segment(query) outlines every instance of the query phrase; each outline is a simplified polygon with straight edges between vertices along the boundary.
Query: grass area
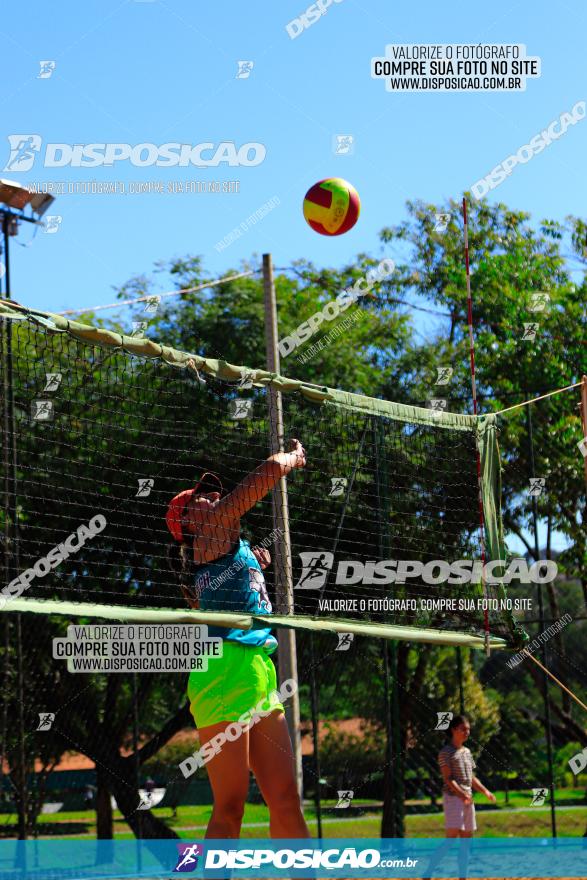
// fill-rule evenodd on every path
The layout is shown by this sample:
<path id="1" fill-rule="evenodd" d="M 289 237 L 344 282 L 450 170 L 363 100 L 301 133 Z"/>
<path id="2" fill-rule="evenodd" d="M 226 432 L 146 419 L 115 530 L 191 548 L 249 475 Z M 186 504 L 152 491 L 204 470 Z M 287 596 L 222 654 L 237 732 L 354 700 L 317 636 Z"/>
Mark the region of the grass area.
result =
<path id="1" fill-rule="evenodd" d="M 168 823 L 181 826 L 206 824 L 211 812 L 211 805 L 185 805 L 178 808 L 178 816 L 176 821 L 170 820 L 171 809 L 167 807 L 156 808 L 153 812 Z M 62 811 L 52 814 L 42 815 L 39 819 L 39 824 L 51 824 L 63 822 L 73 822 L 93 825 L 95 821 L 95 814 L 93 810 L 87 811 Z M 532 799 L 532 789 L 510 792 L 507 803 L 504 792 L 496 792 L 497 807 L 503 809 L 528 808 Z M 555 802 L 560 806 L 567 804 L 579 803 L 587 804 L 587 796 L 584 788 L 557 789 Z M 254 804 L 246 803 L 244 822 L 266 822 L 268 815 L 267 809 L 264 804 Z M 429 799 L 407 801 L 408 808 L 416 813 L 419 808 L 428 811 L 431 807 Z M 373 811 L 374 800 L 366 799 L 353 799 L 354 808 L 364 806 L 367 811 Z M 484 819 L 487 801 L 478 794 L 475 799 L 479 815 L 482 811 Z M 321 802 L 323 810 L 333 809 L 337 803 L 336 799 L 326 799 Z M 16 816 L 0 816 L 0 825 L 15 822 Z M 308 804 L 305 809 L 306 816 L 310 819 L 315 817 L 314 805 Z M 122 815 L 116 810 L 114 816 L 116 821 L 124 823 Z M 337 816 L 344 817 L 346 813 L 342 811 Z M 441 801 L 437 809 L 441 811 Z M 408 822 L 413 818 L 408 815 Z"/>
<path id="2" fill-rule="evenodd" d="M 477 811 L 478 837 L 531 837 L 550 836 L 550 810 L 543 808 L 528 808 L 532 792 L 511 792 L 507 808 L 502 792 L 498 797 L 498 809 Z M 372 802 L 365 802 L 365 812 L 362 816 L 344 811 L 332 812 L 336 801 L 324 801 L 323 830 L 326 837 L 380 837 L 381 811 L 373 808 Z M 95 838 L 95 811 L 81 811 L 44 815 L 39 818 L 40 837 L 79 838 Z M 211 805 L 188 805 L 179 807 L 175 820 L 169 808 L 156 808 L 153 812 L 182 837 L 192 839 L 195 832 L 204 831 L 211 813 Z M 444 837 L 443 813 L 409 814 L 406 818 L 406 837 Z M 586 807 L 576 806 L 557 811 L 557 828 L 559 836 L 583 836 L 587 822 Z M 246 838 L 266 838 L 268 834 L 268 811 L 264 804 L 246 804 L 242 836 Z M 132 839 L 133 835 L 120 813 L 114 812 L 114 834 L 117 839 Z M 556 802 L 563 806 L 564 802 L 585 798 L 583 789 L 570 789 L 561 792 Z M 309 805 L 304 809 L 311 832 L 316 833 L 315 809 Z M 17 817 L 5 815 L 0 818 L 0 834 L 3 826 L 14 824 Z M 355 808 L 362 803 L 357 800 Z"/>
<path id="3" fill-rule="evenodd" d="M 495 792 L 497 800 L 497 806 L 507 808 L 528 807 L 532 801 L 533 793 L 531 789 L 525 790 L 510 791 L 506 802 L 506 797 L 505 792 L 499 791 Z M 587 804 L 587 794 L 584 788 L 569 788 L 565 789 L 557 789 L 555 794 L 556 804 L 562 806 L 568 803 L 582 804 Z M 416 800 L 416 799 L 406 801 L 407 807 L 417 811 L 419 807 L 426 809 L 430 809 L 430 798 Z M 488 802 L 481 795 L 477 794 L 475 799 L 477 808 Z"/>
<path id="4" fill-rule="evenodd" d="M 551 837 L 550 810 L 529 809 L 517 812 L 488 811 L 477 814 L 477 837 Z M 557 813 L 557 832 L 560 837 L 582 837 L 587 823 L 587 813 L 583 807 L 565 809 Z M 406 823 L 406 833 L 408 837 L 435 837 L 444 835 L 444 824 L 442 815 L 408 816 Z"/>
<path id="5" fill-rule="evenodd" d="M 496 792 L 497 806 L 520 807 L 527 807 L 531 803 L 532 797 L 532 789 L 510 792 L 507 805 L 504 792 Z M 587 798 L 585 788 L 568 788 L 555 791 L 555 800 L 557 805 L 563 806 L 565 802 L 572 801 L 579 802 L 587 804 Z M 477 796 L 476 800 L 478 805 L 485 802 L 484 798 Z"/>

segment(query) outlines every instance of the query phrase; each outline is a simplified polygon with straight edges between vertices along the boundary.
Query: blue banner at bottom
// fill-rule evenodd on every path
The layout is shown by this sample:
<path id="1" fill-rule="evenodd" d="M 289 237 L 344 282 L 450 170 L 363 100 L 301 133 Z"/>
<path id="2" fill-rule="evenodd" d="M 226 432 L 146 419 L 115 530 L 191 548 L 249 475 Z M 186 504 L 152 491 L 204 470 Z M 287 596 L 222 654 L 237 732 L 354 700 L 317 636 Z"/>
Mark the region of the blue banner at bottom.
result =
<path id="1" fill-rule="evenodd" d="M 183 874 L 198 878 L 322 878 L 466 878 L 587 878 L 587 838 L 461 839 L 362 839 L 299 840 L 230 840 L 56 841 L 0 841 L 0 880 L 67 878 L 71 880 L 138 880 L 142 878 L 172 878 Z"/>

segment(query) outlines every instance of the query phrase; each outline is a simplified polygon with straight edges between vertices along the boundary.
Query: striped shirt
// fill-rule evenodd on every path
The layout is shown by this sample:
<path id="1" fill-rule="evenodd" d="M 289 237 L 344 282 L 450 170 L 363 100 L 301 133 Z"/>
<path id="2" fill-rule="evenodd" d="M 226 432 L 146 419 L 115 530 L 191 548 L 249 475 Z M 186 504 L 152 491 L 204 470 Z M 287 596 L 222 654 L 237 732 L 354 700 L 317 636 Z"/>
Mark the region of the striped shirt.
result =
<path id="1" fill-rule="evenodd" d="M 449 743 L 444 746 L 440 751 L 438 757 L 439 764 L 441 769 L 447 765 L 450 769 L 450 778 L 464 789 L 467 793 L 472 794 L 472 786 L 473 772 L 476 767 L 473 757 L 469 749 L 463 746 L 458 749 L 453 745 Z M 443 788 L 443 792 L 454 796 L 454 792 L 445 781 Z"/>

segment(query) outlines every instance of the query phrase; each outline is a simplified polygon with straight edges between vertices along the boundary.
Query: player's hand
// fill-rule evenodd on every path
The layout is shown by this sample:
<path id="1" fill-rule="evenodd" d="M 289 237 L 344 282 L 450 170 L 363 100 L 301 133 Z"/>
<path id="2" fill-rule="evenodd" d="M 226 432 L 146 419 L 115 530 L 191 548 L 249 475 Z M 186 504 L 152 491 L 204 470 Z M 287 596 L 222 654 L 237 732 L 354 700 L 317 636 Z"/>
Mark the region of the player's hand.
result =
<path id="1" fill-rule="evenodd" d="M 306 464 L 306 452 L 298 439 L 290 439 L 290 448 L 289 452 L 295 456 L 293 467 L 296 468 L 303 468 Z"/>
<path id="2" fill-rule="evenodd" d="M 473 802 L 473 797 L 470 795 L 466 795 L 463 799 L 463 803 L 466 805 L 471 805 Z"/>
<path id="3" fill-rule="evenodd" d="M 253 553 L 260 565 L 262 569 L 266 569 L 271 563 L 271 557 L 270 553 L 266 548 L 255 547 L 251 549 Z"/>
<path id="4" fill-rule="evenodd" d="M 496 803 L 496 796 L 491 792 L 486 790 L 485 795 L 491 803 Z"/>

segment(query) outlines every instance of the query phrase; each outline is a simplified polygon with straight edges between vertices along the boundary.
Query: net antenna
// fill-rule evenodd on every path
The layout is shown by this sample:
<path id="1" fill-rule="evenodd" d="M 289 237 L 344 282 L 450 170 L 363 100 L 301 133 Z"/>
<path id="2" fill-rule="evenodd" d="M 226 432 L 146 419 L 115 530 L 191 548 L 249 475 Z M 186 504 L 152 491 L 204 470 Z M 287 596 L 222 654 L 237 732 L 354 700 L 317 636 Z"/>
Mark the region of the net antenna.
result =
<path id="1" fill-rule="evenodd" d="M 473 318 L 469 250 L 467 199 L 463 196 L 462 205 L 464 232 L 464 251 L 466 275 L 467 306 L 469 341 L 471 382 L 473 409 L 474 416 L 478 417 L 478 410 L 475 368 L 475 351 L 473 327 Z M 486 555 L 485 550 L 485 521 L 482 488 L 481 460 L 478 439 L 476 445 L 476 459 L 478 486 L 479 534 L 482 567 L 481 582 L 484 601 L 484 620 L 485 651 L 488 657 L 490 653 L 488 600 L 485 572 Z"/>

